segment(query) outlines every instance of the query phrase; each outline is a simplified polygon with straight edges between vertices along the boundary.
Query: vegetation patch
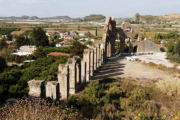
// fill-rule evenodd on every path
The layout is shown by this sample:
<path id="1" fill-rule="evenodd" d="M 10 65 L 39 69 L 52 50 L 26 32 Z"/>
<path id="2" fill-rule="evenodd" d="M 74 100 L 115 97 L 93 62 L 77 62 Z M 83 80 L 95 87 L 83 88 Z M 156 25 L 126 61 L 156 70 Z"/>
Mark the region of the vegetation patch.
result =
<path id="1" fill-rule="evenodd" d="M 56 80 L 57 78 L 58 65 L 66 63 L 68 57 L 62 56 L 58 57 L 56 57 L 40 58 L 35 61 L 31 63 L 28 63 L 20 67 L 16 66 L 9 67 L 5 69 L 4 70 L 0 75 L 0 98 L 4 98 L 2 99 L 0 99 L 0 103 L 1 102 L 10 97 L 14 97 L 18 98 L 28 94 L 28 88 L 27 83 L 28 81 L 33 79 L 40 80 L 45 80 L 47 81 Z"/>
<path id="2" fill-rule="evenodd" d="M 134 84 L 122 79 L 107 78 L 103 80 L 91 82 L 86 88 L 86 89 L 76 95 L 70 96 L 66 102 L 60 101 L 62 102 L 55 102 L 38 99 L 34 99 L 30 101 L 27 99 L 20 100 L 13 105 L 7 105 L 0 110 L 0 117 L 4 119 L 8 119 L 11 117 L 18 119 L 59 119 L 66 120 L 64 119 L 73 120 L 80 120 L 78 119 L 85 120 L 91 119 L 98 120 L 122 120 L 126 119 L 131 120 L 170 120 L 174 118 L 178 118 L 178 112 L 171 106 L 174 101 L 169 96 L 164 94 L 157 89 L 156 88 L 146 87 Z"/>
<path id="3" fill-rule="evenodd" d="M 68 101 L 69 106 L 72 106 L 78 109 L 85 118 L 90 119 L 105 120 L 126 119 L 144 119 L 148 120 L 167 119 L 171 119 L 172 115 L 166 111 L 169 111 L 166 107 L 166 102 L 160 102 L 158 101 L 162 98 L 167 98 L 169 97 L 165 95 L 157 90 L 153 89 L 155 88 L 144 87 L 127 82 L 123 80 L 117 80 L 112 78 L 108 78 L 101 81 L 99 81 L 91 82 L 85 90 L 79 94 L 80 95 L 70 97 Z"/>
<path id="4" fill-rule="evenodd" d="M 0 109 L 0 116 L 1 120 L 22 120 L 81 120 L 83 119 L 81 114 L 75 109 L 73 108 L 69 108 L 65 105 L 63 103 L 55 102 L 49 102 L 45 100 L 39 99 L 33 99 L 29 101 L 28 99 L 21 99 L 23 100 L 19 100 L 13 105 L 6 105 L 4 108 Z"/>

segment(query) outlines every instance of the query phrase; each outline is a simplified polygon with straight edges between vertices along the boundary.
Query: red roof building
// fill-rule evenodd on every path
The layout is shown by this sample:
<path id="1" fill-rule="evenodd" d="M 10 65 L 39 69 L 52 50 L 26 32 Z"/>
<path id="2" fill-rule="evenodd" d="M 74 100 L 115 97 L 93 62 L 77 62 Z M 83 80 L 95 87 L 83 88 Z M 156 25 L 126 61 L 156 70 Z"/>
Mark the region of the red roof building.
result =
<path id="1" fill-rule="evenodd" d="M 71 56 L 73 54 L 59 52 L 53 52 L 51 53 L 50 53 L 46 56 Z"/>

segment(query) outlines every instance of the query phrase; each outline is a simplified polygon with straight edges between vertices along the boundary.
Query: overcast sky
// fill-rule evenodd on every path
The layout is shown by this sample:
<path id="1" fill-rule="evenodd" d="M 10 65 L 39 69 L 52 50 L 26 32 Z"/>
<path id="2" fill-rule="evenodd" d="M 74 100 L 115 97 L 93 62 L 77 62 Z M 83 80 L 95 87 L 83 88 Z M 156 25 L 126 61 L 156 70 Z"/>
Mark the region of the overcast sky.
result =
<path id="1" fill-rule="evenodd" d="M 180 0 L 0 0 L 0 16 L 20 16 L 24 15 L 35 16 L 44 17 L 55 16 L 59 16 L 66 15 L 72 17 L 80 17 L 85 16 L 91 14 L 102 14 L 106 16 L 119 17 L 132 17 L 135 13 L 157 15 L 162 15 L 172 13 L 180 13 Z"/>

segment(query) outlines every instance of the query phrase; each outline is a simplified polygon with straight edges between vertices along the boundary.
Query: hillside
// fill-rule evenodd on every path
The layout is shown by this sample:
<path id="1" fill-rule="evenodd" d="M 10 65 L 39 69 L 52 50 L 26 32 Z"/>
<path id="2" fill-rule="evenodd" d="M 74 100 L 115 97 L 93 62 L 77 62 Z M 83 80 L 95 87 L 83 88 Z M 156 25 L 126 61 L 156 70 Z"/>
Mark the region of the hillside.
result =
<path id="1" fill-rule="evenodd" d="M 102 15 L 98 15 L 92 14 L 93 15 L 86 16 L 82 19 L 85 21 L 95 21 L 104 20 L 106 17 Z"/>
<path id="2" fill-rule="evenodd" d="M 141 15 L 137 13 L 138 14 L 135 14 L 133 18 L 129 19 L 134 23 L 138 23 L 153 24 L 162 24 L 160 23 L 164 24 L 168 24 L 166 23 L 171 24 L 179 24 L 180 20 L 180 14 L 176 13 L 178 14 L 169 14 L 160 16 L 146 15 Z"/>
<path id="3" fill-rule="evenodd" d="M 1 20 L 26 20 L 24 21 L 29 20 L 48 20 L 46 21 L 51 20 L 55 20 L 65 22 L 82 22 L 86 21 L 84 22 L 91 21 L 103 21 L 104 23 L 105 17 L 106 16 L 93 14 L 91 15 L 83 17 L 73 18 L 72 18 L 68 16 L 60 16 L 46 17 L 42 17 L 42 18 L 35 16 L 22 16 L 18 17 L 14 16 L 6 17 L 0 17 Z"/>
<path id="4" fill-rule="evenodd" d="M 179 19 L 180 17 L 180 13 L 175 13 L 171 14 L 164 15 L 161 17 L 168 19 Z"/>

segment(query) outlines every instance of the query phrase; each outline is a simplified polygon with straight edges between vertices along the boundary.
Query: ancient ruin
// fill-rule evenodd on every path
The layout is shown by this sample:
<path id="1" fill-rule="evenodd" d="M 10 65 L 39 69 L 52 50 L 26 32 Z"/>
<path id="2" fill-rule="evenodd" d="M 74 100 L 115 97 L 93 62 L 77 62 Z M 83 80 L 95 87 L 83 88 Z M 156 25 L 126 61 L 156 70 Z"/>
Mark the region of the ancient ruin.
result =
<path id="1" fill-rule="evenodd" d="M 107 18 L 105 22 L 104 28 L 104 32 L 102 42 L 97 44 L 93 45 L 93 48 L 89 48 L 84 50 L 83 57 L 83 59 L 77 56 L 70 58 L 66 64 L 60 64 L 58 68 L 58 81 L 49 81 L 45 83 L 45 81 L 41 81 L 33 80 L 28 82 L 29 88 L 29 95 L 33 97 L 43 97 L 55 99 L 67 99 L 69 95 L 71 95 L 75 94 L 85 85 L 90 82 L 90 81 L 94 75 L 94 74 L 102 65 L 106 63 L 108 57 L 116 56 L 115 55 L 115 40 L 118 39 L 120 40 L 120 53 L 124 53 L 124 46 L 127 39 L 129 39 L 128 43 L 130 52 L 133 52 L 133 49 L 134 45 L 139 45 L 138 48 L 138 52 L 146 52 L 146 50 L 154 50 L 158 52 L 158 47 L 153 44 L 155 43 L 149 43 L 143 42 L 143 38 L 141 34 L 136 31 L 131 25 L 130 23 L 122 23 L 122 24 L 121 28 L 116 28 L 116 22 L 114 18 Z M 138 34 L 138 39 L 139 40 L 135 41 L 135 36 L 137 36 Z"/>

